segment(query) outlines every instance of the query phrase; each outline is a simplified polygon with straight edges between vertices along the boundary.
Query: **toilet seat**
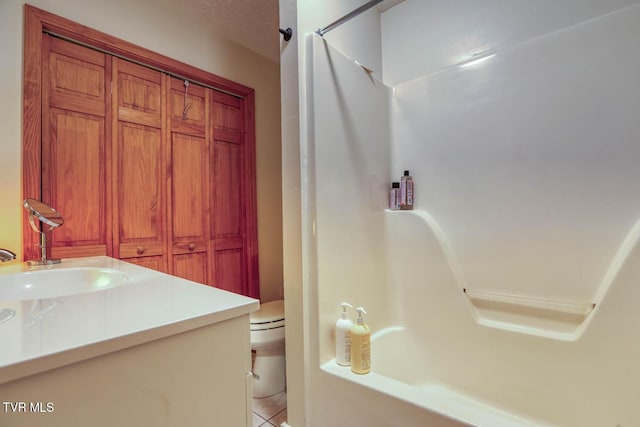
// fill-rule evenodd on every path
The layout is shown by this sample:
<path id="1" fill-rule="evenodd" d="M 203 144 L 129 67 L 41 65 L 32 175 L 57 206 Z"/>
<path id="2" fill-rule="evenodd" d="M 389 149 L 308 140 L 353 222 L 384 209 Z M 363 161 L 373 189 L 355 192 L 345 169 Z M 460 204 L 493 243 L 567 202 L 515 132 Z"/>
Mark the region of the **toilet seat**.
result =
<path id="1" fill-rule="evenodd" d="M 250 315 L 250 323 L 251 345 L 252 349 L 256 350 L 276 345 L 280 345 L 284 340 L 285 336 L 284 301 L 278 300 L 270 302 L 261 305 L 260 309 Z"/>
<path id="2" fill-rule="evenodd" d="M 261 305 L 260 309 L 250 315 L 250 325 L 251 331 L 263 331 L 281 328 L 285 327 L 284 310 L 284 300 L 278 300 L 270 302 Z"/>

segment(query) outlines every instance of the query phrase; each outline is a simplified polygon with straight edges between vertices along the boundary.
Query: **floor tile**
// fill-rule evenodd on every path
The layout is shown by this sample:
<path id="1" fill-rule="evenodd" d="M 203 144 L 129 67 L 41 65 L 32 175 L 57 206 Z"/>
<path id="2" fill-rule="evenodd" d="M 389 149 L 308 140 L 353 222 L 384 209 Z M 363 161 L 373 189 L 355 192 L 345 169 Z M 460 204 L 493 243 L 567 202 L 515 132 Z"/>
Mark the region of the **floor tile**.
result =
<path id="1" fill-rule="evenodd" d="M 267 420 L 280 412 L 287 407 L 286 392 L 282 392 L 272 396 L 264 398 L 253 398 L 253 412 Z"/>
<path id="2" fill-rule="evenodd" d="M 266 420 L 255 413 L 253 413 L 253 422 L 252 426 L 255 427 L 259 427 L 263 425 L 266 421 Z"/>
<path id="3" fill-rule="evenodd" d="M 281 423 L 287 421 L 287 410 L 285 407 L 285 409 L 281 411 L 273 417 L 268 420 L 277 427 L 280 427 Z"/>

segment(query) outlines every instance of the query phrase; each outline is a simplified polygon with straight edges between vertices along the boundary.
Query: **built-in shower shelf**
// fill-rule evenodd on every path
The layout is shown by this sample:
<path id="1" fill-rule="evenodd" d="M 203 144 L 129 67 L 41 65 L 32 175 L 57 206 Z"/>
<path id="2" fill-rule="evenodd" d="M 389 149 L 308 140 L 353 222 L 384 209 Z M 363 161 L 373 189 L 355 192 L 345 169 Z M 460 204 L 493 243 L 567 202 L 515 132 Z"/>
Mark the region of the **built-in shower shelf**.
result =
<path id="1" fill-rule="evenodd" d="M 561 300 L 543 298 L 488 291 L 464 289 L 465 294 L 472 300 L 476 300 L 487 301 L 530 308 L 534 309 L 545 310 L 569 314 L 587 316 L 595 307 L 595 303 L 578 303 Z"/>
<path id="2" fill-rule="evenodd" d="M 391 224 L 401 230 L 421 230 L 424 234 L 414 233 L 408 238 L 407 245 L 413 248 L 414 253 L 431 253 L 426 262 L 442 263 L 441 254 L 449 268 L 450 277 L 460 290 L 472 317 L 477 323 L 487 327 L 560 340 L 573 341 L 580 337 L 597 311 L 596 306 L 616 276 L 625 259 L 640 239 L 640 220 L 621 247 L 604 279 L 599 292 L 595 294 L 592 301 L 575 301 L 528 295 L 476 288 L 469 286 L 470 280 L 466 277 L 454 252 L 448 243 L 445 233 L 436 220 L 429 212 L 419 209 L 400 211 L 384 209 Z M 433 247 L 436 241 L 441 253 Z"/>
<path id="3" fill-rule="evenodd" d="M 595 304 L 590 302 L 584 303 L 544 298 L 481 290 L 463 289 L 464 293 L 470 302 L 477 322 L 483 325 L 495 328 L 562 340 L 576 340 L 580 330 L 595 308 Z"/>

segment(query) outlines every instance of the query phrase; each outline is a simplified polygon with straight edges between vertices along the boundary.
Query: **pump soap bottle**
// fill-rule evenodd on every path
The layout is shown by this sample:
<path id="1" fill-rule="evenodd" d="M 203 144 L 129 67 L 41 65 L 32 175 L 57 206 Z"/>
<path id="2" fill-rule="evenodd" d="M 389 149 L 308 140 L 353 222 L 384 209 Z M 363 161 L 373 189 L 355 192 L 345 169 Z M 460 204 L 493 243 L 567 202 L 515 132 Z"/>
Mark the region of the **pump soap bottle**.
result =
<path id="1" fill-rule="evenodd" d="M 351 371 L 357 374 L 365 374 L 369 373 L 371 364 L 370 359 L 370 330 L 368 325 L 364 323 L 362 315 L 366 313 L 365 309 L 361 307 L 356 308 L 358 315 L 356 322 L 351 329 Z"/>
<path id="2" fill-rule="evenodd" d="M 337 364 L 343 366 L 349 366 L 351 363 L 351 344 L 350 331 L 354 323 L 349 319 L 347 311 L 348 308 L 353 308 L 353 306 L 345 302 L 341 304 L 342 309 L 341 317 L 337 320 L 335 334 L 336 332 L 336 350 L 335 359 Z"/>

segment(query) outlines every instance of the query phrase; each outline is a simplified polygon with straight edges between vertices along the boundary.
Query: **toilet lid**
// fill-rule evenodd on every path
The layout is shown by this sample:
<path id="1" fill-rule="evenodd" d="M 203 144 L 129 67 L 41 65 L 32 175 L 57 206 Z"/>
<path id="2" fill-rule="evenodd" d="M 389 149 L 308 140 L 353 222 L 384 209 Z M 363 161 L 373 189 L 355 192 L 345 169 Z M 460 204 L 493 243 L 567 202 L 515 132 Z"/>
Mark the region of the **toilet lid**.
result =
<path id="1" fill-rule="evenodd" d="M 278 300 L 262 304 L 259 310 L 250 314 L 251 330 L 260 329 L 269 329 L 284 326 L 284 300 Z"/>

